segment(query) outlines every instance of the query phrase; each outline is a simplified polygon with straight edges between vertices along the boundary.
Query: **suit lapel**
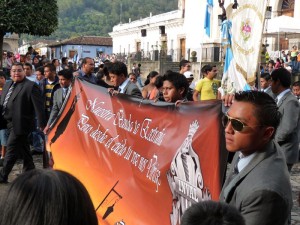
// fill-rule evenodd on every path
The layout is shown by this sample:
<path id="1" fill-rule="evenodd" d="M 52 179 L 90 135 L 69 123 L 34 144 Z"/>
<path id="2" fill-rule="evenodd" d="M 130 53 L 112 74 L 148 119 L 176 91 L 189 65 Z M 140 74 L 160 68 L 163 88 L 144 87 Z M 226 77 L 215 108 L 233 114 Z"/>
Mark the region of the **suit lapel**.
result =
<path id="1" fill-rule="evenodd" d="M 7 95 L 9 89 L 12 84 L 12 81 L 8 81 L 3 88 L 3 91 L 1 97 L 1 105 L 3 105 L 4 100 L 6 95 Z"/>
<path id="2" fill-rule="evenodd" d="M 283 103 L 286 98 L 291 94 L 291 92 L 287 92 L 287 94 L 286 92 L 282 98 L 281 98 L 277 105 L 278 105 L 279 108 Z"/>
<path id="3" fill-rule="evenodd" d="M 22 89 L 26 81 L 27 80 L 22 81 L 24 82 L 17 83 L 15 88 L 13 92 L 12 91 L 11 99 L 14 100 L 15 98 Z M 28 79 L 26 78 L 25 78 L 24 79 Z"/>
<path id="4" fill-rule="evenodd" d="M 231 178 L 229 176 L 228 179 L 226 179 L 223 190 L 223 196 L 226 203 L 227 201 L 227 203 L 231 201 L 233 194 L 237 187 L 248 174 L 263 160 L 270 154 L 270 152 L 273 148 L 270 147 L 274 144 L 273 143 L 272 141 L 267 144 L 267 146 L 263 149 L 267 149 L 263 152 L 259 152 L 250 162 L 240 173 L 229 182 L 227 180 Z M 235 164 L 237 161 L 238 157 L 237 155 L 239 154 L 236 154 L 233 161 L 232 165 L 236 165 Z M 232 171 L 233 167 L 232 169 L 231 167 L 231 173 Z"/>

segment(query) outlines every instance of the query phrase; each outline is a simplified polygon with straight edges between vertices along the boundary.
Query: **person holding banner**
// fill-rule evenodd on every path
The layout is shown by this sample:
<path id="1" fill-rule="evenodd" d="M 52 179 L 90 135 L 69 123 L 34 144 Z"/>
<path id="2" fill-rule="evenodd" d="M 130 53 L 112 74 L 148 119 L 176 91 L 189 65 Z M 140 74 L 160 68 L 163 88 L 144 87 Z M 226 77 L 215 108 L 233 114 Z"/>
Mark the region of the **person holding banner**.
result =
<path id="1" fill-rule="evenodd" d="M 114 87 L 114 88 L 109 88 L 108 89 L 109 93 L 113 94 L 111 95 L 117 95 L 115 94 L 121 93 L 133 96 L 133 97 L 142 98 L 142 95 L 140 90 L 137 85 L 133 83 L 129 80 L 128 75 L 127 66 L 122 62 L 117 61 L 113 63 L 108 67 L 109 76 L 112 83 Z M 118 92 L 114 89 L 115 88 L 117 88 Z"/>
<path id="2" fill-rule="evenodd" d="M 163 76 L 163 88 L 162 86 L 163 97 L 166 102 L 176 103 L 176 106 L 179 102 L 183 102 L 187 101 L 186 96 L 188 91 L 189 85 L 189 84 L 185 76 L 175 72 L 170 71 Z"/>
<path id="3" fill-rule="evenodd" d="M 224 116 L 222 121 L 225 128 L 226 149 L 230 152 L 235 152 L 235 154 L 229 174 L 226 179 L 220 195 L 220 201 L 225 202 L 237 208 L 241 213 L 244 218 L 247 225 L 255 225 L 259 224 L 270 225 L 287 225 L 292 206 L 292 193 L 289 175 L 284 155 L 281 151 L 279 146 L 273 139 L 278 125 L 280 121 L 280 115 L 276 103 L 267 93 L 255 91 L 240 92 L 235 94 L 235 100 L 229 110 Z"/>

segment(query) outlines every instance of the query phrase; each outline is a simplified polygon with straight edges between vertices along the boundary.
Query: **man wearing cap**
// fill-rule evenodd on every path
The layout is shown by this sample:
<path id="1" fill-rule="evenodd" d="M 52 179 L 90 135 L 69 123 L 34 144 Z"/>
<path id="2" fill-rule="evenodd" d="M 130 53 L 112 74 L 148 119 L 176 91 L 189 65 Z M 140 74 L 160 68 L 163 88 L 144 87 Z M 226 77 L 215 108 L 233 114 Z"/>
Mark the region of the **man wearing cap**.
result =
<path id="1" fill-rule="evenodd" d="M 221 81 L 219 80 L 214 79 L 217 75 L 218 70 L 216 66 L 206 65 L 201 69 L 202 75 L 203 73 L 205 77 L 198 82 L 196 86 L 194 91 L 193 98 L 194 101 L 205 100 L 213 100 L 218 98 L 218 88 L 220 87 Z M 200 97 L 199 99 L 199 95 L 200 93 Z"/>
<path id="2" fill-rule="evenodd" d="M 183 75 L 185 76 L 189 84 L 189 86 L 186 98 L 187 98 L 188 101 L 193 101 L 193 94 L 195 85 L 193 81 L 194 79 L 194 77 L 191 71 L 185 71 Z"/>

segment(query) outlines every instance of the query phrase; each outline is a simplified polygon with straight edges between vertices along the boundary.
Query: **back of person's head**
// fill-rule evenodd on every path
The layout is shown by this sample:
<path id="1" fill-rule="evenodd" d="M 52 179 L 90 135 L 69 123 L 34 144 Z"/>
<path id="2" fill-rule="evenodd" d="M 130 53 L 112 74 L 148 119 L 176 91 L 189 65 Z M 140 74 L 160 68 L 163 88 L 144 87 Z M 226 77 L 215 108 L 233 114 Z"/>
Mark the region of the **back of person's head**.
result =
<path id="1" fill-rule="evenodd" d="M 291 86 L 292 78 L 291 74 L 287 69 L 283 68 L 280 68 L 273 70 L 271 74 L 272 81 L 278 81 L 279 79 L 280 84 L 285 88 L 289 88 Z"/>
<path id="2" fill-rule="evenodd" d="M 66 79 L 70 80 L 73 79 L 73 74 L 71 70 L 69 69 L 64 69 L 58 72 L 58 76 L 62 76 Z"/>
<path id="3" fill-rule="evenodd" d="M 243 92 L 239 92 L 235 94 L 235 101 L 240 102 L 245 102 L 250 103 L 254 105 L 255 109 L 254 111 L 255 115 L 254 115 L 258 121 L 260 125 L 274 127 L 275 131 L 278 126 L 280 121 L 281 115 L 278 109 L 277 105 L 274 100 L 271 96 L 264 92 L 256 91 L 245 91 Z"/>
<path id="4" fill-rule="evenodd" d="M 1 199 L 0 216 L 0 224 L 3 225 L 65 225 L 96 225 L 98 224 L 95 210 L 90 197 L 86 189 L 80 181 L 73 176 L 63 171 L 49 170 L 33 170 L 25 173 L 16 178 L 10 187 L 6 195 Z"/>
<path id="5" fill-rule="evenodd" d="M 180 61 L 179 66 L 180 69 L 185 66 L 187 66 L 185 65 L 191 62 L 189 61 L 184 59 Z"/>
<path id="6" fill-rule="evenodd" d="M 185 211 L 181 221 L 181 225 L 245 225 L 244 219 L 239 211 L 233 206 L 229 205 L 225 203 L 210 201 L 203 201 L 193 205 Z"/>
<path id="7" fill-rule="evenodd" d="M 186 96 L 189 86 L 189 84 L 185 76 L 179 73 L 171 71 L 169 71 L 162 77 L 163 81 L 168 81 L 173 84 L 176 89 L 178 90 L 182 88 L 184 88 L 184 90 L 182 96 Z"/>
<path id="8" fill-rule="evenodd" d="M 261 76 L 261 78 L 266 79 L 264 80 L 269 81 L 271 79 L 271 75 L 268 73 L 262 73 Z"/>
<path id="9" fill-rule="evenodd" d="M 126 77 L 128 77 L 128 73 L 126 64 L 122 63 L 124 62 L 117 61 L 112 63 L 107 67 L 109 73 L 116 74 L 114 75 L 120 76 L 122 74 Z"/>
<path id="10" fill-rule="evenodd" d="M 160 75 L 158 76 L 157 77 L 154 84 L 157 89 L 160 89 L 163 85 L 163 76 Z"/>

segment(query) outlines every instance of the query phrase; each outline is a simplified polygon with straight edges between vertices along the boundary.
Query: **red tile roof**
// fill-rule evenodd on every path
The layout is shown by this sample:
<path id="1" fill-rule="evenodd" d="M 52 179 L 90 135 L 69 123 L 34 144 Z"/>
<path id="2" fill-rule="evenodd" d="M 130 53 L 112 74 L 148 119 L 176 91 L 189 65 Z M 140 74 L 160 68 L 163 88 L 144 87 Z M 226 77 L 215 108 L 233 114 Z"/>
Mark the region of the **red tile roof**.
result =
<path id="1" fill-rule="evenodd" d="M 74 38 L 73 38 L 60 41 L 49 45 L 50 46 L 55 47 L 53 46 L 68 45 L 86 45 L 105 46 L 112 46 L 112 38 L 110 37 L 91 36 L 90 36 L 82 36 Z"/>

